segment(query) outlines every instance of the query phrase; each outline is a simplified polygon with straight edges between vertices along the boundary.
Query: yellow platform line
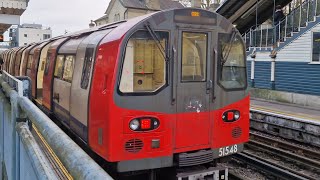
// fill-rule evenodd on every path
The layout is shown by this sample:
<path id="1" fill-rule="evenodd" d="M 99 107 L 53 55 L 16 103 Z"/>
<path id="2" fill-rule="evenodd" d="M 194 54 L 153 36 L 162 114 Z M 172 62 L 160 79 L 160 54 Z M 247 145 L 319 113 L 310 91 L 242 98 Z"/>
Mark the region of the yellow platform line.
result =
<path id="1" fill-rule="evenodd" d="M 35 131 L 38 136 L 48 150 L 50 154 L 53 158 L 54 160 L 62 171 L 65 176 L 68 180 L 73 180 L 73 178 L 65 167 L 60 160 L 53 151 L 49 145 L 40 133 L 37 128 L 33 125 L 32 127 Z"/>
<path id="2" fill-rule="evenodd" d="M 281 111 L 276 111 L 278 110 L 262 107 L 256 106 L 252 106 L 250 107 L 254 110 L 260 110 L 269 112 L 282 115 L 294 117 L 304 119 L 312 120 L 316 121 L 320 121 L 320 117 L 319 119 L 315 119 L 315 117 L 313 116 L 306 115 L 302 115 L 290 113 L 285 112 Z"/>

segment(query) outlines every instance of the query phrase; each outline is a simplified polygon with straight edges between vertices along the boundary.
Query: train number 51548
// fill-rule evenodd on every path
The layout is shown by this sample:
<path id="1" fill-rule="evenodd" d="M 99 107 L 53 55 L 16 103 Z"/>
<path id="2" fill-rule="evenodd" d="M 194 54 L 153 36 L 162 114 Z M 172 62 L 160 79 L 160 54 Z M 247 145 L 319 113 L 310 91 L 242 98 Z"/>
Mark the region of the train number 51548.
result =
<path id="1" fill-rule="evenodd" d="M 233 154 L 238 152 L 238 146 L 236 145 L 230 145 L 232 146 L 228 146 L 220 148 L 219 149 L 219 157 L 226 156 L 230 154 Z"/>

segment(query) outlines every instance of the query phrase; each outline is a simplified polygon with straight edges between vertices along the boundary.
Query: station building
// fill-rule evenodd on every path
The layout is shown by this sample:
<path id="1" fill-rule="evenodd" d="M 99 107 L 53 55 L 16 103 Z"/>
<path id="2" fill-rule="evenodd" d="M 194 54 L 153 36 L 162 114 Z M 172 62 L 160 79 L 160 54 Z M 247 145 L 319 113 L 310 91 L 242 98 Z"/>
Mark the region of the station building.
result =
<path id="1" fill-rule="evenodd" d="M 0 42 L 0 49 L 3 49 L 11 47 L 10 46 L 9 39 L 6 39 L 6 37 L 3 37 L 4 32 L 5 32 L 13 25 L 19 25 L 20 23 L 20 17 L 26 9 L 28 5 L 29 0 L 0 0 L 0 36 L 4 38 L 1 40 L 5 42 Z"/>
<path id="2" fill-rule="evenodd" d="M 234 25 L 239 29 L 242 34 L 247 46 L 247 61 L 248 77 L 251 95 L 253 97 L 284 102 L 293 103 L 320 108 L 320 9 L 320 0 L 288 0 L 270 1 L 264 0 L 258 1 L 254 0 L 244 1 L 227 0 L 217 11 L 233 22 Z M 273 15 L 276 5 L 281 5 L 285 16 L 280 22 L 275 24 L 273 21 Z"/>
<path id="3" fill-rule="evenodd" d="M 97 26 L 113 22 L 127 19 L 132 18 L 146 14 L 161 10 L 176 8 L 182 8 L 184 7 L 180 2 L 171 0 L 111 0 L 105 13 L 105 15 L 94 21 Z"/>
<path id="4" fill-rule="evenodd" d="M 10 29 L 10 35 L 12 38 L 12 42 L 14 45 L 15 46 L 22 46 L 27 45 L 34 42 L 39 42 L 48 39 L 52 37 L 52 32 L 51 28 L 45 28 L 40 24 L 22 24 L 15 28 Z"/>

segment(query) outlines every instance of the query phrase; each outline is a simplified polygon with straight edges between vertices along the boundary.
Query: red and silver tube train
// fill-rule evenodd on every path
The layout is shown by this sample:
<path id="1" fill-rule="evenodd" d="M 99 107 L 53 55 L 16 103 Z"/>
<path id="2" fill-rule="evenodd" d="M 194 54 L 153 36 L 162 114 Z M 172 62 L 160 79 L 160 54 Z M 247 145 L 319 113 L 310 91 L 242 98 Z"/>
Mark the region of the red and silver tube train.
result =
<path id="1" fill-rule="evenodd" d="M 200 9 L 185 8 L 162 11 L 123 21 L 113 23 L 54 38 L 29 45 L 8 50 L 1 55 L 5 62 L 3 66 L 4 70 L 15 76 L 29 76 L 32 81 L 32 97 L 37 104 L 53 114 L 66 126 L 84 141 L 96 153 L 107 161 L 116 163 L 118 172 L 124 172 L 175 166 L 183 167 L 209 163 L 217 159 L 243 150 L 243 144 L 249 139 L 249 97 L 246 91 L 247 83 L 245 46 L 240 34 L 230 22 L 218 14 Z"/>

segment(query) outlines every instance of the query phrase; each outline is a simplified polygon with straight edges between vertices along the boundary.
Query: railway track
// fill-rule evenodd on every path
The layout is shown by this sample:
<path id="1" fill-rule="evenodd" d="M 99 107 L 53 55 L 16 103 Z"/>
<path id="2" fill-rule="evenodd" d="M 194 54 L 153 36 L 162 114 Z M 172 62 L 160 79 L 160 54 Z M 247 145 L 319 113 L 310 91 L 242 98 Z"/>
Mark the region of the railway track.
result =
<path id="1" fill-rule="evenodd" d="M 244 162 L 248 165 L 253 167 L 259 170 L 260 171 L 267 173 L 268 175 L 283 179 L 291 180 L 295 179 L 299 179 L 304 180 L 308 179 L 308 178 L 298 175 L 287 170 L 277 166 L 274 164 L 267 161 L 263 160 L 257 156 L 250 153 L 244 152 L 242 153 L 240 153 L 233 156 L 234 159 Z"/>
<path id="2" fill-rule="evenodd" d="M 320 143 L 320 123 L 304 119 L 294 118 L 289 116 L 256 110 L 250 110 L 250 116 L 251 120 L 250 124 L 251 128 L 250 137 L 250 141 L 246 145 L 246 150 L 242 153 L 233 156 L 233 159 L 240 161 L 243 163 L 256 169 L 263 174 L 280 179 L 320 179 L 320 155 L 319 151 Z M 308 148 L 304 145 L 311 145 L 313 148 Z M 283 138 L 283 139 L 271 137 L 275 136 Z"/>
<path id="3" fill-rule="evenodd" d="M 277 139 L 260 135 L 262 134 L 250 133 L 251 138 L 250 142 L 246 144 L 247 150 L 244 152 L 250 155 L 255 156 L 255 158 L 273 165 L 286 171 L 296 175 L 302 177 L 309 179 L 317 179 L 320 177 L 315 174 L 319 174 L 320 170 L 320 163 L 319 159 L 320 157 L 320 153 L 306 148 L 297 144 L 294 144 L 289 142 L 281 141 Z M 260 153 L 267 154 L 272 158 L 263 158 L 255 155 Z M 293 168 L 293 166 L 297 168 Z"/>

